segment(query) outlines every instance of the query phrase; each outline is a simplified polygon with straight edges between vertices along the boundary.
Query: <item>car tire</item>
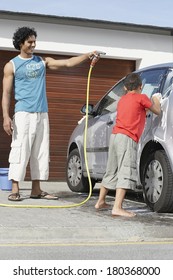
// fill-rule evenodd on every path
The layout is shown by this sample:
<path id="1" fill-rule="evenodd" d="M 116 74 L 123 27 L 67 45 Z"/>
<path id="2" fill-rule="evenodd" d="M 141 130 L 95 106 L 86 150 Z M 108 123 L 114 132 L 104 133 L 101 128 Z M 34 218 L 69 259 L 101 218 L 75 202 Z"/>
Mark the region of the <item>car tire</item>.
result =
<path id="1" fill-rule="evenodd" d="M 143 187 L 145 203 L 154 211 L 161 213 L 169 212 L 173 212 L 173 176 L 170 164 L 167 156 L 164 150 L 159 150 L 150 154 L 147 159 L 144 170 Z"/>
<path id="2" fill-rule="evenodd" d="M 67 163 L 66 173 L 67 183 L 69 187 L 73 192 L 77 192 L 88 193 L 90 189 L 88 178 L 83 176 L 82 168 L 82 164 L 80 156 L 78 149 L 75 149 L 71 151 L 68 158 Z M 95 180 L 91 178 L 92 190 L 95 184 Z"/>

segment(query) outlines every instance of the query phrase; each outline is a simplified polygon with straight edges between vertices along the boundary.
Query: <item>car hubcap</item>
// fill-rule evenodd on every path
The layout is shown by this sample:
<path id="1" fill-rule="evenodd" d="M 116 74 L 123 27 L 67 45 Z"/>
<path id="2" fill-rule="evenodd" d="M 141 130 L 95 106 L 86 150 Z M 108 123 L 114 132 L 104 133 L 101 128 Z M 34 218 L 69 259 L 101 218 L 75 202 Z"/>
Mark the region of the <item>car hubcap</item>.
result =
<path id="1" fill-rule="evenodd" d="M 68 164 L 68 176 L 69 182 L 70 182 L 72 186 L 76 186 L 80 183 L 82 175 L 81 163 L 80 158 L 76 155 L 75 155 L 71 157 Z"/>
<path id="2" fill-rule="evenodd" d="M 160 197 L 162 191 L 163 185 L 163 172 L 162 167 L 159 161 L 155 160 L 152 160 L 148 166 L 145 177 L 145 185 L 144 187 L 147 198 L 151 203 L 154 203 L 158 201 Z"/>

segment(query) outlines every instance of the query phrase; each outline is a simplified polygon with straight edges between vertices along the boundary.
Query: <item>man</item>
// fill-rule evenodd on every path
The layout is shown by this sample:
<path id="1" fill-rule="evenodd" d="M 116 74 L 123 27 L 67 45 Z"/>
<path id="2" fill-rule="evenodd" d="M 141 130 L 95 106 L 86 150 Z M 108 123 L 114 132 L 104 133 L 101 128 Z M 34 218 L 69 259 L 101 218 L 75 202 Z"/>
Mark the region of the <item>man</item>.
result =
<path id="1" fill-rule="evenodd" d="M 12 135 L 12 140 L 11 149 L 9 157 L 10 166 L 9 167 L 9 180 L 12 180 L 12 192 L 9 196 L 8 199 L 12 201 L 19 201 L 21 200 L 19 192 L 19 182 L 24 180 L 26 169 L 29 160 L 30 158 L 30 168 L 32 184 L 31 198 L 35 198 L 58 199 L 54 196 L 42 191 L 40 187 L 40 180 L 47 180 L 49 173 L 49 130 L 48 109 L 46 93 L 45 74 L 45 68 L 56 70 L 65 67 L 73 67 L 97 55 L 97 52 L 92 52 L 68 59 L 56 60 L 50 57 L 42 58 L 33 54 L 36 44 L 37 33 L 33 28 L 25 27 L 21 27 L 16 30 L 13 37 L 13 44 L 16 49 L 20 51 L 20 54 L 7 63 L 4 68 L 3 89 L 2 105 L 4 122 L 3 120 L 3 126 L 6 133 L 10 136 Z M 9 113 L 11 92 L 14 86 L 15 106 L 15 113 L 13 121 L 10 117 Z"/>
<path id="2" fill-rule="evenodd" d="M 123 201 L 127 190 L 129 189 L 134 190 L 136 185 L 137 174 L 136 170 L 137 144 L 143 131 L 145 122 L 146 112 L 148 109 L 159 116 L 161 110 L 158 95 L 153 96 L 151 101 L 145 94 L 141 94 L 142 83 L 138 74 L 132 73 L 127 76 L 124 82 L 124 86 L 127 93 L 118 101 L 116 123 L 113 129 L 110 141 L 109 154 L 106 172 L 103 178 L 98 201 L 95 206 L 96 209 L 105 208 L 109 206 L 106 204 L 105 199 L 109 189 L 116 189 L 116 193 L 114 205 L 112 211 L 112 216 L 120 216 L 131 217 L 135 216 L 135 213 L 123 209 Z"/>

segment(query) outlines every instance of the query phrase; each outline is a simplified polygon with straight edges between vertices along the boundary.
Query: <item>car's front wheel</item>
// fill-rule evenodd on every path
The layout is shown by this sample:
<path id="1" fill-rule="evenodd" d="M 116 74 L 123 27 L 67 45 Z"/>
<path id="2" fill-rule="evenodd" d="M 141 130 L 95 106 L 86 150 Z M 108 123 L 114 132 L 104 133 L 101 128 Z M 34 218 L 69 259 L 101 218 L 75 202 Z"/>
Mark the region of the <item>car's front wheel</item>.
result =
<path id="1" fill-rule="evenodd" d="M 144 197 L 147 204 L 151 209 L 157 212 L 173 212 L 173 176 L 170 164 L 165 152 L 162 150 L 158 150 L 149 155 L 145 165 L 143 183 Z"/>
<path id="2" fill-rule="evenodd" d="M 67 162 L 66 175 L 67 179 L 67 183 L 70 189 L 74 192 L 89 192 L 90 187 L 89 184 L 88 178 L 83 176 L 81 159 L 80 156 L 78 149 L 76 148 L 70 152 Z M 91 179 L 92 187 L 93 188 L 95 184 L 95 180 L 93 179 Z"/>

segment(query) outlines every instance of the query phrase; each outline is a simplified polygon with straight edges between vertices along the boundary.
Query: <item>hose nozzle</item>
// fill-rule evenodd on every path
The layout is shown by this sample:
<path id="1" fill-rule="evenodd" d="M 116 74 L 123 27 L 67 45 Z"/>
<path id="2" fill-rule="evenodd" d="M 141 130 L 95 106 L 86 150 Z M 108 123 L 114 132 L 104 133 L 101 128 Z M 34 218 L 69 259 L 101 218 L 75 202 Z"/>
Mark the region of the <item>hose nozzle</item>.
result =
<path id="1" fill-rule="evenodd" d="M 106 55 L 106 53 L 105 52 L 97 51 L 96 52 L 91 59 L 91 62 L 90 67 L 94 67 L 96 63 L 100 58 L 101 55 Z"/>

